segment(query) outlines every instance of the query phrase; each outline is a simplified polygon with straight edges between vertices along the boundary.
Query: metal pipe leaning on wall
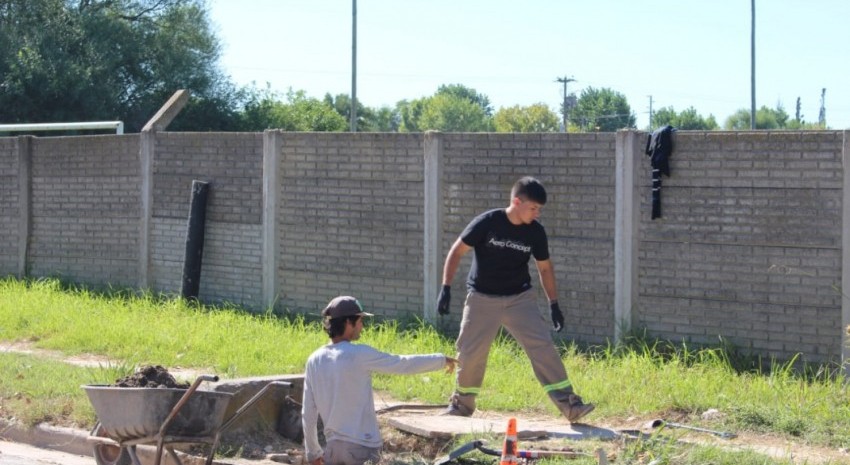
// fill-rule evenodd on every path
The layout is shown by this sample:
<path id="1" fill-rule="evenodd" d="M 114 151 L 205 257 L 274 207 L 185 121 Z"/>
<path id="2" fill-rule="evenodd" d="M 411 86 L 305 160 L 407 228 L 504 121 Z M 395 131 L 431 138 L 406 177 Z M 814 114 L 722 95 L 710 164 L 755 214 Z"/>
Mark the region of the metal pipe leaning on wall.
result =
<path id="1" fill-rule="evenodd" d="M 185 246 L 184 264 L 182 278 L 182 289 L 181 294 L 183 298 L 198 300 L 205 229 L 206 206 L 209 189 L 209 183 L 193 179 L 192 185 L 190 210 L 188 220 L 188 227 Z"/>

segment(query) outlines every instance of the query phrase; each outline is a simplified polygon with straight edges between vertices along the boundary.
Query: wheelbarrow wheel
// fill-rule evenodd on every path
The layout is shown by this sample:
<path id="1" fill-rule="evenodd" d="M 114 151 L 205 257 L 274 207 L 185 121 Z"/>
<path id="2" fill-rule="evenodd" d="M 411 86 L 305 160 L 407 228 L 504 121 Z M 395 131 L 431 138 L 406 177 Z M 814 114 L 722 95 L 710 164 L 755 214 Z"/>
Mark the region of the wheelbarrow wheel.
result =
<path id="1" fill-rule="evenodd" d="M 97 465 L 132 465 L 132 460 L 128 451 L 125 449 L 116 445 L 102 444 L 95 444 L 93 447 L 93 455 Z M 92 435 L 98 437 L 108 437 L 102 427 L 99 421 L 92 431 Z"/>

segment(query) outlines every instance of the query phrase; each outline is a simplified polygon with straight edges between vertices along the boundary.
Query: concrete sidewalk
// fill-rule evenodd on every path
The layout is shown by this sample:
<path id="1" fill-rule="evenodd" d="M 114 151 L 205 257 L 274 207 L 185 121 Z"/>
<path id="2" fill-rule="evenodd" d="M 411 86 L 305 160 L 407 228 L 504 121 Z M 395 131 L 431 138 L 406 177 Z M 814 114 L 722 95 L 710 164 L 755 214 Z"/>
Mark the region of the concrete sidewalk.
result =
<path id="1" fill-rule="evenodd" d="M 27 444 L 39 448 L 88 457 L 92 457 L 92 463 L 94 463 L 93 452 L 93 445 L 85 440 L 91 433 L 86 430 L 53 426 L 46 424 L 40 424 L 30 429 L 19 424 L 0 419 L 0 439 L 18 443 Z M 300 465 L 299 457 L 287 457 L 282 454 L 272 455 L 276 460 L 262 459 L 255 460 L 239 458 L 215 459 L 213 465 L 278 465 L 282 463 L 290 463 L 296 465 Z M 143 464 L 153 463 L 156 451 L 156 447 L 152 445 L 137 446 L 137 453 Z M 184 465 L 203 465 L 206 457 L 191 456 L 180 453 L 180 457 Z M 166 454 L 160 465 L 178 465 Z"/>

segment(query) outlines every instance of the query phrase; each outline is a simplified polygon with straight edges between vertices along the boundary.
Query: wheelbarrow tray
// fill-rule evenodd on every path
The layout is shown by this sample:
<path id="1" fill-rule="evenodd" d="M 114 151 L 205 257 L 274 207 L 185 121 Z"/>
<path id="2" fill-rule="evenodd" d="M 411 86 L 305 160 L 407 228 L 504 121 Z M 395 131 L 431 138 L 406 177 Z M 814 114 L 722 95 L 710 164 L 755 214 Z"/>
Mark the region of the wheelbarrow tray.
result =
<path id="1" fill-rule="evenodd" d="M 174 407 L 187 391 L 183 389 L 165 388 L 140 388 L 97 385 L 84 385 L 83 388 L 92 404 L 106 436 L 120 443 L 131 440 L 156 436 Z M 196 437 L 200 439 L 215 436 L 224 420 L 225 413 L 233 394 L 222 392 L 196 390 L 181 409 L 165 431 L 165 435 L 188 438 Z"/>

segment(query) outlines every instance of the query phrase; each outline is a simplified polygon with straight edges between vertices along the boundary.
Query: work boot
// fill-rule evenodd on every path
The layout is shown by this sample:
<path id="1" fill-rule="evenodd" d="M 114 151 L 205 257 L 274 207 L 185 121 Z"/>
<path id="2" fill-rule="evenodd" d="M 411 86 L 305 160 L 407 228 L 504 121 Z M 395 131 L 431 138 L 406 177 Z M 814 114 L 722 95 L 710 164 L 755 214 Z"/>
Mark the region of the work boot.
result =
<path id="1" fill-rule="evenodd" d="M 447 408 L 442 414 L 443 415 L 469 417 L 473 414 L 474 408 L 470 408 L 470 407 L 461 403 L 458 397 L 458 394 L 453 394 L 449 400 L 449 404 Z"/>
<path id="2" fill-rule="evenodd" d="M 472 415 L 472 411 L 471 411 L 466 407 L 462 405 L 454 403 L 450 403 L 447 408 L 442 414 L 443 415 L 469 417 Z"/>
<path id="3" fill-rule="evenodd" d="M 579 396 L 575 394 L 569 394 L 567 402 L 559 402 L 558 406 L 562 413 L 570 423 L 574 423 L 595 409 L 595 404 L 585 404 Z"/>

